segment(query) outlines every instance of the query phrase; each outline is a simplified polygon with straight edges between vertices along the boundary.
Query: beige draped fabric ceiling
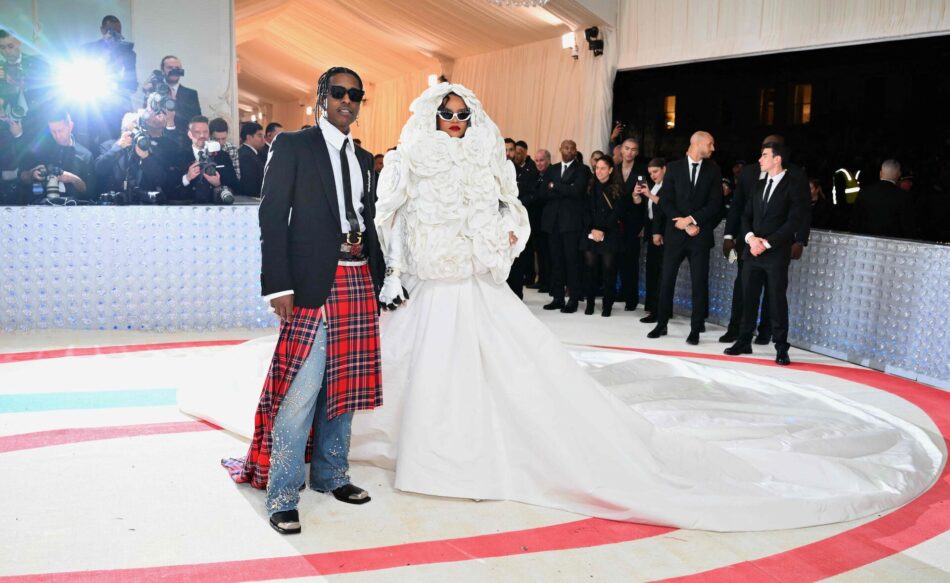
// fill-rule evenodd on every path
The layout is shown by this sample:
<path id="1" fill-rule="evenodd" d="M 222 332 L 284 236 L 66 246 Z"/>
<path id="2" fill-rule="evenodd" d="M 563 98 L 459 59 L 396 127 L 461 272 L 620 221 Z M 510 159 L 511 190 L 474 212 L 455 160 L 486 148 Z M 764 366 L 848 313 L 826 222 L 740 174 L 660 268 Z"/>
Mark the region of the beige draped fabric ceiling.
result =
<path id="1" fill-rule="evenodd" d="M 621 14 L 618 27 L 621 32 L 618 63 L 620 69 L 640 68 L 666 64 L 825 46 L 852 44 L 950 32 L 950 3 L 946 0 L 625 0 L 620 3 Z"/>
<path id="2" fill-rule="evenodd" d="M 583 28 L 605 22 L 577 0 L 553 0 L 544 8 L 497 7 L 486 0 L 236 0 L 235 7 L 237 50 L 239 62 L 238 83 L 243 120 L 264 111 L 264 122 L 279 121 L 291 130 L 313 120 L 306 115 L 306 106 L 315 103 L 315 82 L 321 72 L 334 65 L 348 66 L 360 73 L 366 86 L 367 100 L 354 133 L 370 151 L 381 152 L 397 144 L 399 132 L 408 115 L 409 103 L 428 86 L 428 75 L 441 74 L 474 90 L 505 134 L 528 141 L 532 149 L 542 147 L 554 150 L 562 138 L 575 138 L 582 149 L 605 141 L 606 135 L 590 138 L 586 126 L 591 113 L 590 101 L 598 103 L 598 125 L 608 124 L 601 91 L 610 92 L 609 62 L 603 58 L 593 59 L 583 36 Z M 575 61 L 561 45 L 561 35 L 576 29 L 581 58 Z"/>

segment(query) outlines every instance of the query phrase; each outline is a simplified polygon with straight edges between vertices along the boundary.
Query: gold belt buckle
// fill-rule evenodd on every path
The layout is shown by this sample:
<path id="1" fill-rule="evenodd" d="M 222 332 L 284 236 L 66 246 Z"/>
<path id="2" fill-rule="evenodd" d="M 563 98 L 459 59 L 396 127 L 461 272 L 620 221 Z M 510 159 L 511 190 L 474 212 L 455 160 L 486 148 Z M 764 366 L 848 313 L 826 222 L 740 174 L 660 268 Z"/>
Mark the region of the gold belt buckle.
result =
<path id="1" fill-rule="evenodd" d="M 350 238 L 354 236 L 354 232 L 348 232 L 346 236 L 346 243 L 350 245 L 355 246 L 361 245 L 362 241 L 362 232 L 357 231 L 355 234 L 355 241 Z"/>

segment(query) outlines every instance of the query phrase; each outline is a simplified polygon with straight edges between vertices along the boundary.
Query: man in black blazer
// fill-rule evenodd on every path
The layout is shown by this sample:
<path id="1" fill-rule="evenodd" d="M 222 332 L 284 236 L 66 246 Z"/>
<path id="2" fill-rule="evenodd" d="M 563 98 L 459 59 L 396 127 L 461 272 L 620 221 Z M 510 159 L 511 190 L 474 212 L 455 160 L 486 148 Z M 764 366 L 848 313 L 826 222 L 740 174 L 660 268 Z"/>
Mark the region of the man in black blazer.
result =
<path id="1" fill-rule="evenodd" d="M 618 203 L 623 229 L 619 262 L 619 272 L 621 284 L 621 297 L 625 303 L 625 311 L 634 311 L 639 303 L 639 266 L 641 235 L 645 229 L 647 200 L 645 193 L 649 173 L 646 161 L 639 157 L 639 141 L 634 138 L 628 138 L 621 143 L 621 153 L 622 161 L 618 168 L 623 184 L 621 198 Z M 642 187 L 637 190 L 638 182 Z"/>
<path id="2" fill-rule="evenodd" d="M 900 176 L 901 166 L 896 160 L 890 159 L 883 162 L 880 172 L 880 181 L 867 187 L 862 187 L 851 212 L 851 231 L 862 234 L 885 237 L 914 238 L 917 234 L 910 194 L 899 188 L 896 183 Z"/>
<path id="3" fill-rule="evenodd" d="M 580 238 L 583 230 L 584 204 L 589 178 L 587 167 L 577 160 L 577 151 L 575 141 L 565 139 L 560 146 L 561 162 L 550 167 L 545 174 L 540 196 L 544 199 L 544 208 L 542 216 L 542 230 L 548 234 L 551 260 L 551 286 L 552 302 L 544 306 L 545 310 L 559 309 L 563 313 L 577 312 L 578 302 L 581 295 L 580 258 Z M 570 291 L 570 301 L 565 305 L 564 292 L 565 283 Z"/>
<path id="4" fill-rule="evenodd" d="M 730 318 L 726 333 L 719 338 L 719 342 L 734 343 L 738 337 L 744 310 L 744 302 L 748 301 L 752 302 L 755 313 L 759 313 L 759 297 L 747 298 L 743 295 L 742 273 L 745 244 L 743 240 L 742 217 L 746 205 L 759 183 L 764 181 L 766 176 L 757 163 L 744 166 L 738 178 L 732 203 L 726 217 L 722 247 L 723 256 L 728 258 L 734 250 L 737 258 L 737 274 L 734 282 Z M 764 289 L 761 299 L 761 315 L 757 328 L 758 333 L 753 343 L 760 345 L 770 344 L 772 337 L 771 320 L 769 316 L 770 304 L 768 289 Z M 791 254 L 792 259 L 799 259 L 807 242 L 810 229 L 810 220 L 796 232 Z M 784 138 L 776 133 L 765 137 L 761 143 L 760 150 L 770 143 L 784 144 Z M 801 174 L 803 179 L 807 179 L 802 169 L 786 160 L 783 167 L 793 174 Z"/>
<path id="5" fill-rule="evenodd" d="M 190 145 L 179 152 L 174 167 L 174 175 L 170 180 L 172 187 L 168 195 L 171 200 L 201 204 L 211 204 L 216 202 L 215 193 L 226 186 L 233 190 L 237 188 L 238 183 L 230 156 L 220 148 L 218 143 L 210 139 L 209 120 L 202 116 L 195 116 L 188 125 L 188 135 L 191 141 Z M 215 172 L 205 171 L 199 163 L 199 159 L 205 154 L 215 167 Z"/>
<path id="6" fill-rule="evenodd" d="M 713 136 L 706 132 L 698 131 L 693 134 L 685 158 L 670 163 L 659 195 L 661 208 L 665 216 L 664 251 L 656 327 L 648 335 L 649 339 L 667 335 L 667 324 L 672 315 L 673 299 L 678 269 L 684 258 L 690 263 L 692 297 L 691 330 L 686 342 L 692 345 L 699 344 L 699 334 L 703 330 L 708 302 L 709 251 L 713 246 L 713 231 L 721 216 L 722 194 L 720 168 L 710 158 L 715 149 Z"/>
<path id="7" fill-rule="evenodd" d="M 509 160 L 514 164 L 518 189 L 519 201 L 527 208 L 532 202 L 538 177 L 538 172 L 534 163 L 527 155 L 527 144 L 523 141 L 517 141 L 513 150 L 509 156 Z M 530 270 L 533 274 L 533 267 L 534 255 L 529 240 L 523 251 L 513 262 L 507 282 L 509 286 L 518 297 L 523 299 L 523 290 L 526 274 Z"/>
<path id="8" fill-rule="evenodd" d="M 160 68 L 171 91 L 171 96 L 175 101 L 174 127 L 169 125 L 169 129 L 175 128 L 180 132 L 187 126 L 192 118 L 202 114 L 197 91 L 179 84 L 184 72 L 181 61 L 176 56 L 168 55 L 162 59 Z"/>
<path id="9" fill-rule="evenodd" d="M 265 171 L 259 215 L 262 257 L 262 293 L 283 323 L 269 378 L 281 376 L 277 385 L 287 392 L 278 405 L 268 406 L 270 382 L 258 408 L 273 421 L 274 451 L 279 437 L 291 445 L 281 460 L 270 456 L 270 470 L 266 479 L 268 511 L 272 528 L 285 535 L 301 532 L 297 505 L 305 461 L 304 448 L 313 429 L 313 459 L 308 487 L 320 491 L 330 491 L 337 500 L 355 505 L 370 501 L 367 492 L 351 484 L 346 473 L 352 411 L 380 405 L 378 302 L 385 267 L 375 227 L 375 177 L 372 154 L 355 145 L 349 128 L 359 114 L 363 93 L 361 78 L 352 70 L 336 66 L 325 73 L 317 85 L 319 125 L 300 131 L 282 133 L 273 141 Z M 313 346 L 298 375 L 285 372 L 278 364 L 307 346 Z M 259 440 L 256 431 L 254 444 L 270 447 L 266 435 Z M 346 362 L 333 355 L 348 350 Z M 343 399 L 336 402 L 342 412 L 331 406 L 339 394 Z M 304 374 L 309 361 L 317 363 Z"/>
<path id="10" fill-rule="evenodd" d="M 241 146 L 238 151 L 239 159 L 239 165 L 242 171 L 240 181 L 240 189 L 243 196 L 260 197 L 263 180 L 264 162 L 259 155 L 259 151 L 264 145 L 264 131 L 260 124 L 249 122 L 242 125 L 240 131 Z"/>
<path id="11" fill-rule="evenodd" d="M 766 172 L 766 178 L 758 184 L 752 196 L 745 206 L 742 219 L 743 238 L 746 244 L 742 274 L 743 284 L 743 296 L 747 298 L 758 297 L 763 285 L 767 286 L 770 299 L 770 316 L 777 355 L 776 364 L 790 365 L 788 353 L 788 305 L 787 301 L 788 269 L 797 231 L 803 229 L 809 210 L 809 190 L 803 173 L 787 171 L 783 162 L 789 158 L 787 147 L 783 144 L 768 143 L 763 148 L 759 162 L 761 170 Z M 739 337 L 736 343 L 724 351 L 727 355 L 752 354 L 751 341 L 756 322 L 755 302 L 745 302 Z"/>

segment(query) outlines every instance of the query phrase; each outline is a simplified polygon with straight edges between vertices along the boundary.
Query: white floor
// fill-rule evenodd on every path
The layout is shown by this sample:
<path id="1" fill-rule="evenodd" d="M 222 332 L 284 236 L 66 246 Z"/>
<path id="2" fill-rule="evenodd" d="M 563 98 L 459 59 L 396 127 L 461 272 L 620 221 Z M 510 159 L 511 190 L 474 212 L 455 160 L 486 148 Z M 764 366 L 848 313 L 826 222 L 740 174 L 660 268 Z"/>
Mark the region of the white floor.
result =
<path id="1" fill-rule="evenodd" d="M 185 348 L 43 359 L 3 360 L 4 354 L 65 348 L 238 339 L 273 334 L 273 330 L 233 330 L 198 334 L 51 331 L 0 335 L 0 579 L 42 580 L 55 573 L 68 580 L 258 580 L 291 578 L 366 581 L 573 581 L 577 580 L 644 581 L 680 577 L 715 580 L 950 581 L 950 505 L 945 494 L 950 488 L 946 472 L 931 492 L 888 517 L 792 531 L 724 534 L 664 529 L 593 520 L 568 513 L 511 503 L 443 499 L 395 492 L 388 472 L 364 465 L 352 467 L 353 481 L 370 489 L 374 500 L 366 506 L 350 506 L 307 490 L 300 504 L 305 533 L 297 537 L 280 537 L 265 523 L 262 492 L 233 485 L 217 461 L 224 456 L 244 454 L 246 442 L 226 432 L 213 430 L 180 413 L 172 402 L 176 369 L 197 351 L 223 350 L 219 347 Z M 754 372 L 819 385 L 882 408 L 915 423 L 937 436 L 948 429 L 950 394 L 882 375 L 875 377 L 895 392 L 824 373 L 862 371 L 859 367 L 792 349 L 793 363 L 834 366 L 821 372 L 772 366 L 773 348 L 757 347 L 752 359 L 707 359 L 722 354 L 721 329 L 711 325 L 698 347 L 686 345 L 687 320 L 671 321 L 669 337 L 648 341 L 649 325 L 637 322 L 645 313 L 616 311 L 611 318 L 541 311 L 544 297 L 529 289 L 526 302 L 565 343 L 689 353 L 707 365 Z M 48 393 L 75 394 L 118 390 L 132 395 L 130 405 L 88 409 L 68 399 L 31 410 Z M 910 389 L 927 396 L 925 410 L 911 402 Z"/>

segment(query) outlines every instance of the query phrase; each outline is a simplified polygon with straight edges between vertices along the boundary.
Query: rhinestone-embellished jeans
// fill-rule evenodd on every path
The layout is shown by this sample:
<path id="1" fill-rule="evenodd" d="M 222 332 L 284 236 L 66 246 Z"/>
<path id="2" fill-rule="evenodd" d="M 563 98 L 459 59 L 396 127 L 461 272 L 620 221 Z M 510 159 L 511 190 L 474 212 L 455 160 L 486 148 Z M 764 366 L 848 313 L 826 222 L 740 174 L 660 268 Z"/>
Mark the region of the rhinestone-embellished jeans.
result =
<path id="1" fill-rule="evenodd" d="M 299 487 L 304 483 L 305 471 L 304 454 L 310 430 L 314 431 L 314 444 L 310 475 L 310 488 L 327 492 L 350 482 L 347 475 L 352 413 L 340 414 L 332 420 L 327 420 L 327 393 L 325 379 L 327 331 L 325 323 L 321 323 L 309 355 L 297 374 L 282 401 L 272 429 L 272 447 L 267 491 L 266 506 L 269 514 L 296 508 L 299 500 Z"/>

